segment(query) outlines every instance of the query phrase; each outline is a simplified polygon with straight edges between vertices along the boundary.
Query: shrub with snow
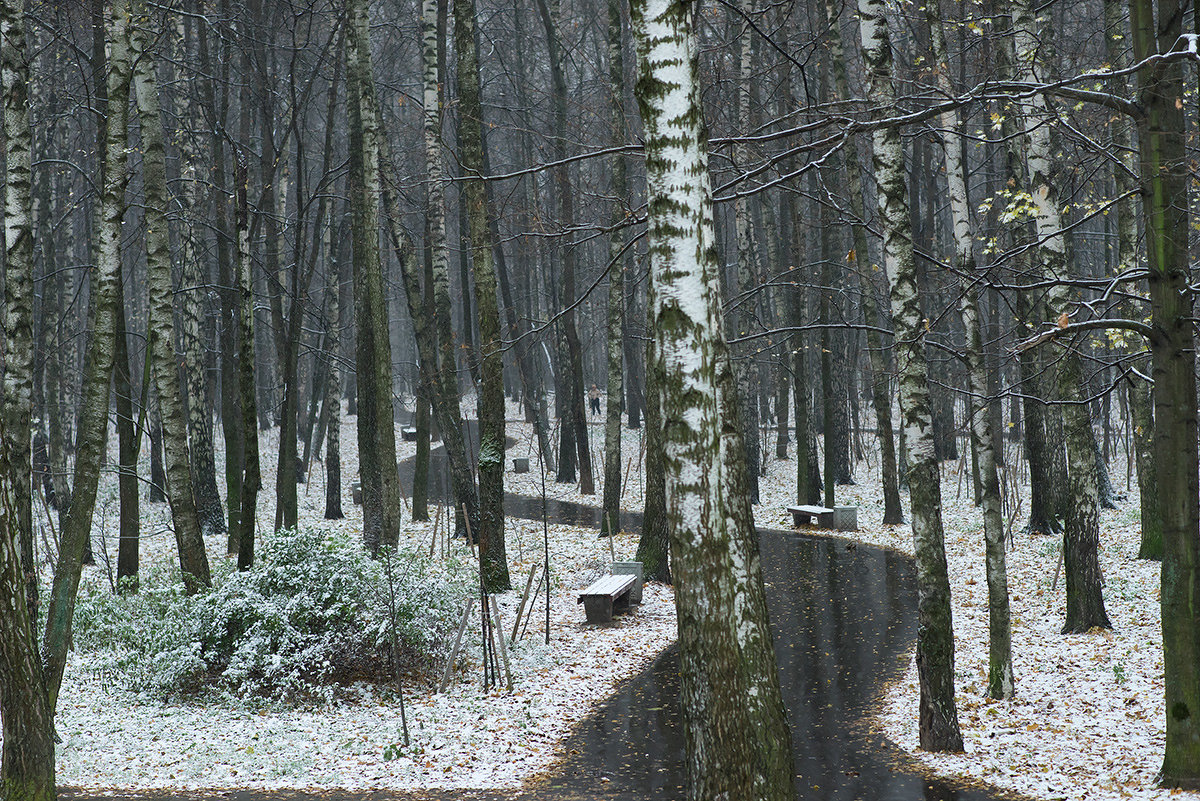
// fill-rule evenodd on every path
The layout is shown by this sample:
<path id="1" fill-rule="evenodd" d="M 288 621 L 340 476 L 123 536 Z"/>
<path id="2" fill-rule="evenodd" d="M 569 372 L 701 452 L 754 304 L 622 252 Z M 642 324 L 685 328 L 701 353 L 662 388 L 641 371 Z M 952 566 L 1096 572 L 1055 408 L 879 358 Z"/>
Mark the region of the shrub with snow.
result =
<path id="1" fill-rule="evenodd" d="M 214 693 L 289 703 L 308 703 L 335 700 L 343 688 L 360 681 L 383 683 L 395 677 L 392 660 L 393 620 L 399 645 L 401 671 L 407 675 L 429 671 L 444 663 L 458 604 L 468 590 L 469 574 L 461 565 L 447 570 L 411 553 L 388 554 L 375 561 L 347 537 L 307 529 L 280 532 L 263 538 L 253 570 L 218 574 L 211 592 L 190 598 L 182 594 L 182 584 L 159 573 L 147 572 L 136 595 L 113 596 L 101 590 L 81 592 L 76 618 L 77 646 L 94 653 L 94 668 L 117 675 L 128 687 L 164 696 L 192 697 Z"/>

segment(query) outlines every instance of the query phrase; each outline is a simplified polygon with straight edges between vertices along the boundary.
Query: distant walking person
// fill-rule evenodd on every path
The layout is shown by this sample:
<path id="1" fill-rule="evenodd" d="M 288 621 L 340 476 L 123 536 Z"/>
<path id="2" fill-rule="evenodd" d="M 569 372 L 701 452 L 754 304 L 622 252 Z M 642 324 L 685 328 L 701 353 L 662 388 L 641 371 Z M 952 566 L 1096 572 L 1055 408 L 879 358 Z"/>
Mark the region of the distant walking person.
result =
<path id="1" fill-rule="evenodd" d="M 590 405 L 590 410 L 593 415 L 598 415 L 601 411 L 600 399 L 602 394 L 597 385 L 593 384 L 588 394 Z"/>

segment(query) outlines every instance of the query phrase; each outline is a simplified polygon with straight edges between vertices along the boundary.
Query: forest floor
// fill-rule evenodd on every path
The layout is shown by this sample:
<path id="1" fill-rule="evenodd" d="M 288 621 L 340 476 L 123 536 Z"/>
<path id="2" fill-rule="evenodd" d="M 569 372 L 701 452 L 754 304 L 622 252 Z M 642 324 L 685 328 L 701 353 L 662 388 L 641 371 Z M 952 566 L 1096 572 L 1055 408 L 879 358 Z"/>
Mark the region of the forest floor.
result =
<path id="1" fill-rule="evenodd" d="M 998 701 L 986 698 L 988 658 L 988 606 L 981 510 L 973 504 L 969 461 L 945 462 L 942 469 L 943 518 L 952 597 L 956 648 L 956 703 L 966 751 L 959 755 L 930 754 L 919 750 L 917 729 L 919 689 L 914 659 L 904 677 L 883 692 L 877 717 L 879 728 L 926 770 L 935 775 L 979 780 L 1038 799 L 1164 799 L 1182 795 L 1156 787 L 1165 741 L 1163 669 L 1159 604 L 1159 563 L 1137 559 L 1140 531 L 1136 477 L 1123 453 L 1110 461 L 1110 475 L 1121 496 L 1115 509 L 1101 511 L 1100 560 L 1105 581 L 1104 597 L 1112 628 L 1079 635 L 1062 635 L 1066 593 L 1059 563 L 1062 538 L 1021 533 L 1028 507 L 1027 476 L 1010 467 L 1005 485 L 1021 489 L 1004 509 L 1011 534 L 1007 558 L 1016 693 L 1012 700 Z M 885 526 L 878 456 L 865 433 L 866 458 L 854 466 L 854 485 L 836 487 L 836 504 L 857 506 L 859 531 L 845 537 L 913 554 L 910 525 Z M 767 471 L 760 484 L 761 502 L 754 511 L 759 526 L 786 529 L 792 526 L 786 507 L 795 501 L 795 461 L 775 459 L 775 431 L 763 441 Z M 623 503 L 627 508 L 640 509 L 643 474 L 635 467 L 627 472 Z M 567 500 L 584 501 L 572 485 L 547 485 L 548 494 Z M 625 453 L 639 453 L 641 432 L 625 431 Z M 1006 464 L 1023 467 L 1016 443 L 1008 443 Z M 593 425 L 593 443 L 602 455 L 603 428 Z"/>
<path id="2" fill-rule="evenodd" d="M 517 787 L 549 766 L 562 737 L 623 679 L 641 670 L 676 636 L 671 588 L 648 583 L 642 607 L 610 627 L 585 626 L 575 593 L 603 571 L 611 557 L 632 558 L 637 538 L 622 534 L 610 545 L 589 530 L 553 525 L 547 529 L 552 567 L 551 644 L 545 645 L 544 611 L 535 616 L 525 637 L 510 647 L 515 690 L 480 689 L 477 638 L 467 654 L 474 661 L 443 694 L 410 685 L 406 697 L 413 746 L 399 750 L 399 707 L 364 686 L 361 701 L 328 708 L 265 710 L 233 704 L 216 708 L 164 703 L 117 687 L 74 655 L 59 704 L 59 782 L 98 795 L 108 789 L 410 790 Z M 1158 616 L 1158 564 L 1136 560 L 1139 532 L 1135 486 L 1101 521 L 1101 562 L 1106 580 L 1105 599 L 1114 630 L 1067 636 L 1059 634 L 1065 601 L 1057 538 L 1022 535 L 1023 507 L 1018 506 L 1008 558 L 1017 696 L 1009 701 L 986 700 L 987 604 L 981 516 L 971 501 L 970 476 L 961 460 L 943 467 L 943 507 L 956 633 L 957 705 L 967 751 L 959 755 L 927 755 L 917 749 L 917 683 L 915 665 L 879 698 L 878 724 L 883 732 L 934 774 L 973 778 L 1038 799 L 1164 799 L 1173 794 L 1155 787 L 1164 741 L 1161 635 Z M 859 506 L 858 540 L 912 553 L 910 526 L 883 526 L 877 459 L 871 452 L 855 466 L 855 485 L 837 487 L 837 504 Z M 349 501 L 349 486 L 356 471 L 354 418 L 346 418 L 342 436 L 345 521 L 324 521 L 324 468 L 314 460 L 309 483 L 301 488 L 301 524 L 358 533 L 362 510 Z M 506 535 L 514 589 L 499 600 L 505 625 L 510 627 L 527 575 L 541 555 L 542 525 L 510 519 Z M 789 528 L 796 462 L 774 458 L 773 431 L 756 519 L 762 527 Z M 518 440 L 509 457 L 530 455 L 534 472 L 506 476 L 507 491 L 536 497 L 543 491 L 531 429 L 510 405 L 509 435 Z M 623 509 L 640 512 L 642 503 L 641 431 L 624 429 Z M 145 505 L 143 560 L 174 560 L 165 504 Z M 275 431 L 263 432 L 264 482 L 258 512 L 261 528 L 273 524 Z M 97 548 L 104 537 L 115 550 L 116 482 L 107 476 L 97 511 Z M 431 524 L 413 523 L 405 511 L 401 546 L 430 549 Z M 599 505 L 600 495 L 582 497 L 575 486 L 545 481 L 547 496 Z M 603 427 L 595 416 L 591 431 L 598 494 L 602 477 Z M 1126 490 L 1126 463 L 1123 456 L 1112 464 L 1114 484 Z M 466 554 L 463 542 L 439 539 L 434 551 Z M 103 559 L 84 579 L 105 585 L 108 573 Z M 209 542 L 211 561 L 224 560 L 224 542 Z M 412 443 L 399 443 L 401 459 L 412 455 Z"/>
<path id="3" fill-rule="evenodd" d="M 444 693 L 434 693 L 430 680 L 406 685 L 405 699 L 412 746 L 402 749 L 401 712 L 392 692 L 360 684 L 357 701 L 317 707 L 272 708 L 234 701 L 217 705 L 170 703 L 122 687 L 119 678 L 91 668 L 85 654 L 72 653 L 57 710 L 59 784 L 93 796 L 131 791 L 259 790 L 431 791 L 460 788 L 515 789 L 551 765 L 562 737 L 621 682 L 643 670 L 676 636 L 673 594 L 668 585 L 647 585 L 641 605 L 609 626 L 587 626 L 577 591 L 606 572 L 610 561 L 633 559 L 637 537 L 620 533 L 611 543 L 590 529 L 510 519 L 505 530 L 513 590 L 497 597 L 507 639 L 528 577 L 548 543 L 551 566 L 550 639 L 546 640 L 544 591 L 521 637 L 508 645 L 514 689 L 482 687 L 478 603 L 460 657 L 461 670 Z M 344 521 L 326 521 L 324 464 L 315 460 L 299 500 L 301 525 L 361 536 L 362 509 L 351 501 L 350 486 L 358 473 L 355 418 L 347 417 L 341 430 Z M 116 562 L 117 498 L 115 476 L 103 477 L 92 537 L 98 563 L 85 569 L 83 581 L 107 591 Z M 143 500 L 142 570 L 178 563 L 166 505 Z M 260 432 L 263 480 L 257 511 L 260 532 L 273 526 L 278 429 Z M 434 525 L 412 521 L 409 507 L 404 508 L 400 548 L 430 552 Z M 441 522 L 434 550 L 440 559 L 472 560 L 464 539 L 445 539 L 446 520 Z M 206 542 L 214 569 L 226 562 L 224 540 Z M 397 442 L 400 460 L 414 456 L 414 443 Z M 223 455 L 218 453 L 217 476 L 223 476 Z"/>

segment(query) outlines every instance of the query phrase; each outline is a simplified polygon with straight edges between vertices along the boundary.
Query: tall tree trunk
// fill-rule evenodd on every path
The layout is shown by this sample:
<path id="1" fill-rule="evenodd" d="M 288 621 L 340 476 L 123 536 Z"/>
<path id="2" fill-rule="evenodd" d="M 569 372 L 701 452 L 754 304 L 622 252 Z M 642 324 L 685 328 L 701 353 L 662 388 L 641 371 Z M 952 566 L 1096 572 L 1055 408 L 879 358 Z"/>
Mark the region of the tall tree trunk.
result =
<path id="1" fill-rule="evenodd" d="M 1138 558 L 1142 559 L 1161 560 L 1163 555 L 1163 523 L 1154 447 L 1153 385 L 1139 378 L 1133 378 L 1128 385 L 1140 500 L 1141 537 Z"/>
<path id="2" fill-rule="evenodd" d="M 974 451 L 977 457 L 980 486 L 980 501 L 984 517 L 985 563 L 989 602 L 989 651 L 988 696 L 997 699 L 1011 698 L 1015 689 L 1011 649 L 1011 623 L 1001 499 L 989 404 L 989 388 L 978 302 L 978 286 L 974 283 L 975 263 L 970 216 L 970 204 L 957 111 L 951 110 L 941 114 L 940 127 L 953 227 L 954 251 L 952 270 L 960 276 L 961 288 L 959 307 L 965 335 L 965 347 L 970 395 L 969 419 Z M 949 76 L 949 64 L 939 6 L 931 1 L 926 8 L 933 60 L 940 88 L 947 93 L 953 91 Z"/>
<path id="3" fill-rule="evenodd" d="M 1138 480 L 1140 506 L 1141 540 L 1138 559 L 1162 559 L 1162 522 L 1154 453 L 1153 385 L 1145 380 L 1134 378 L 1127 385 Z M 1124 275 L 1138 267 L 1137 219 L 1138 209 L 1133 194 L 1137 189 L 1138 157 L 1133 140 L 1133 120 L 1116 114 L 1110 124 L 1113 142 L 1118 154 L 1118 161 L 1113 168 L 1114 190 L 1118 198 L 1116 204 L 1117 254 L 1116 275 Z M 1113 68 L 1118 70 L 1128 68 L 1130 33 L 1125 17 L 1126 5 L 1118 0 L 1104 0 L 1106 55 Z M 1146 374 L 1151 373 L 1150 358 L 1141 358 L 1138 367 Z M 1128 88 L 1126 79 L 1120 78 L 1115 86 L 1123 92 Z"/>
<path id="4" fill-rule="evenodd" d="M 853 246 L 850 270 L 859 277 L 863 316 L 868 326 L 866 336 L 871 375 L 872 399 L 881 458 L 881 476 L 884 499 L 883 523 L 891 525 L 903 524 L 904 520 L 899 488 L 899 478 L 892 414 L 890 384 L 885 345 L 878 329 L 886 327 L 887 322 L 876 301 L 876 286 L 872 277 L 880 268 L 870 263 L 866 213 L 863 200 L 865 193 L 857 138 L 851 136 L 847 141 L 845 161 L 850 207 L 854 222 L 852 226 Z M 840 21 L 841 4 L 826 1 L 826 13 L 829 23 L 829 44 L 835 92 L 839 101 L 851 100 Z"/>
<path id="5" fill-rule="evenodd" d="M 30 426 L 31 421 L 33 252 L 31 165 L 32 135 L 28 117 L 29 63 L 25 40 L 25 14 L 23 0 L 0 1 L 0 80 L 3 86 L 7 176 L 4 202 L 6 270 L 4 324 L 5 343 L 4 404 L 0 433 L 0 610 L 0 676 L 0 714 L 3 732 L 3 751 L 0 766 L 0 796 L 9 801 L 51 801 L 55 798 L 53 708 L 47 696 L 42 664 L 37 647 L 36 578 L 30 505 L 31 473 Z"/>
<path id="6" fill-rule="evenodd" d="M 1111 628 L 1104 606 L 1098 553 L 1099 539 L 1098 495 L 1094 443 L 1089 412 L 1082 395 L 1082 368 L 1079 353 L 1069 344 L 1057 371 L 1058 398 L 1064 402 L 1061 410 L 1067 458 L 1068 501 L 1065 508 L 1064 569 L 1067 599 L 1063 633 L 1082 633 L 1094 627 Z M 1054 159 L 1048 126 L 1052 113 L 1044 96 L 1034 95 L 1031 112 L 1024 116 L 1028 150 L 1029 190 L 1033 200 L 1039 243 L 1040 274 L 1057 283 L 1066 280 L 1065 241 L 1056 184 L 1050 173 Z M 1021 0 L 1014 23 L 1018 76 L 1029 81 L 1035 78 L 1033 59 L 1040 42 L 1045 42 L 1048 32 L 1040 28 L 1032 1 Z M 1067 285 L 1054 283 L 1049 291 L 1050 311 L 1055 319 L 1067 317 L 1075 308 Z"/>
<path id="7" fill-rule="evenodd" d="M 758 398 L 760 383 L 754 356 L 756 344 L 752 340 L 736 350 L 737 360 L 734 367 L 738 388 L 738 402 L 742 420 L 747 470 L 746 481 L 752 503 L 759 502 L 759 474 L 762 461 Z M 758 270 L 756 251 L 754 247 L 747 197 L 739 192 L 734 203 L 734 217 L 737 252 L 737 294 L 741 298 L 734 317 L 735 333 L 742 337 L 749 334 L 756 317 Z M 751 127 L 751 86 L 753 73 L 752 26 L 745 26 L 739 38 L 739 75 L 737 87 L 738 120 L 741 125 Z M 743 171 L 749 169 L 750 151 L 743 138 L 739 137 L 733 151 L 735 168 Z M 749 1 L 740 0 L 739 12 L 749 18 Z"/>
<path id="8" fill-rule="evenodd" d="M 810 429 L 810 410 L 807 365 L 807 335 L 801 330 L 794 340 L 791 363 L 793 399 L 797 447 L 796 498 L 798 504 L 819 504 L 821 500 L 818 494 L 819 477 L 815 467 L 813 438 Z M 806 230 L 798 212 L 792 227 L 792 264 L 801 264 L 807 247 Z M 792 323 L 801 328 L 807 322 L 807 290 L 802 286 L 794 284 L 792 290 Z"/>
<path id="9" fill-rule="evenodd" d="M 696 6 L 679 0 L 639 0 L 631 5 L 639 66 L 638 99 L 645 128 L 651 274 L 657 361 L 661 365 L 667 521 L 672 545 L 680 639 L 681 696 L 688 771 L 689 799 L 737 798 L 794 799 L 792 754 L 767 616 L 758 547 L 746 486 L 745 459 L 735 397 L 737 392 L 720 313 L 719 278 L 707 164 L 707 143 L 696 80 L 697 46 L 691 27 Z"/>
<path id="10" fill-rule="evenodd" d="M 331 237 L 333 225 L 332 220 L 326 219 L 323 248 L 326 254 L 328 307 L 327 312 L 329 322 L 326 341 L 327 374 L 323 404 L 323 415 L 326 420 L 325 468 L 326 472 L 326 486 L 325 519 L 343 519 L 342 500 L 342 478 L 340 445 L 342 374 L 340 363 L 341 353 L 342 308 L 341 303 L 342 263 Z"/>
<path id="11" fill-rule="evenodd" d="M 1166 717 L 1166 746 L 1161 775 L 1163 785 L 1200 789 L 1200 618 L 1194 605 L 1200 594 L 1200 498 L 1197 444 L 1197 397 L 1195 373 L 1194 302 L 1189 286 L 1188 234 L 1190 230 L 1187 190 L 1190 173 L 1187 153 L 1182 61 L 1142 69 L 1138 76 L 1138 97 L 1145 115 L 1139 121 L 1138 140 L 1144 210 L 1145 239 L 1149 256 L 1154 394 L 1155 449 L 1163 536 L 1160 601 L 1162 618 Z M 1133 0 L 1131 10 L 1135 63 L 1175 48 L 1179 41 L 1185 9 L 1177 0 Z"/>
<path id="12" fill-rule="evenodd" d="M 148 346 L 163 428 L 164 455 L 168 494 L 183 579 L 189 594 L 211 585 L 210 571 L 195 504 L 183 396 L 175 354 L 173 291 L 167 210 L 169 203 L 167 192 L 164 141 L 157 89 L 156 60 L 146 45 L 150 22 L 145 9 L 145 0 L 134 0 L 134 19 L 131 31 L 134 83 L 142 142 L 143 184 L 146 206 L 147 287 L 150 301 Z"/>
<path id="13" fill-rule="evenodd" d="M 454 11 L 458 90 L 460 109 L 458 133 L 461 165 L 467 177 L 462 188 L 467 207 L 477 316 L 479 322 L 480 370 L 479 407 L 480 441 L 478 461 L 479 489 L 479 524 L 473 532 L 480 542 L 481 578 L 486 592 L 503 592 L 511 587 L 505 550 L 503 498 L 504 494 L 505 408 L 503 385 L 503 356 L 493 249 L 484 182 L 482 99 L 475 28 L 476 16 L 474 0 L 455 0 Z"/>
<path id="14" fill-rule="evenodd" d="M 237 551 L 241 502 L 242 454 L 243 450 L 240 411 L 237 404 L 238 389 L 237 334 L 240 328 L 239 299 L 234 273 L 237 247 L 236 236 L 230 229 L 228 211 L 228 188 L 224 136 L 227 106 L 229 60 L 214 56 L 209 47 L 208 22 L 204 20 L 198 27 L 198 52 L 202 69 L 206 77 L 199 82 L 202 102 L 212 129 L 210 179 L 212 187 L 211 202 L 216 228 L 217 280 L 219 284 L 220 324 L 220 416 L 224 441 L 227 524 L 227 555 L 235 555 Z M 220 105 L 214 84 L 221 87 Z"/>
<path id="15" fill-rule="evenodd" d="M 237 542 L 238 569 L 245 572 L 253 566 L 255 554 L 257 495 L 261 487 L 260 461 L 257 421 L 256 351 L 254 317 L 253 266 L 250 248 L 248 193 L 248 171 L 244 162 L 239 160 L 235 167 L 235 228 L 237 240 L 237 257 L 235 274 L 240 297 L 239 312 L 239 362 L 238 379 L 239 401 L 237 405 L 241 412 L 242 451 L 241 455 L 242 475 L 239 482 L 241 489 L 241 502 L 238 519 Z"/>
<path id="16" fill-rule="evenodd" d="M 71 627 L 85 544 L 90 531 L 100 472 L 105 454 L 111 380 L 115 354 L 116 313 L 115 306 L 121 263 L 122 222 L 125 207 L 124 196 L 127 180 L 127 113 L 131 67 L 128 43 L 129 9 L 126 0 L 119 0 L 108 7 L 104 33 L 108 42 L 107 115 L 104 136 L 103 190 L 97 227 L 97 266 L 93 272 L 94 328 L 87 347 L 77 439 L 72 503 L 60 537 L 59 557 L 49 603 L 43 649 L 47 702 L 51 711 L 55 708 L 71 637 Z"/>
<path id="17" fill-rule="evenodd" d="M 625 237 L 622 224 L 626 217 L 626 199 L 628 195 L 625 156 L 619 153 L 613 157 L 612 191 L 618 203 L 613 216 L 613 230 L 610 236 L 608 276 L 607 341 L 607 372 L 603 499 L 600 536 L 610 535 L 621 530 L 620 506 L 622 478 L 621 461 L 621 399 L 624 393 L 622 336 L 625 315 L 624 300 Z M 621 5 L 619 0 L 608 0 L 608 47 L 611 106 L 614 145 L 619 146 L 625 140 L 624 95 L 624 63 L 623 59 Z"/>
<path id="18" fill-rule="evenodd" d="M 372 552 L 397 545 L 400 525 L 400 498 L 392 396 L 391 347 L 379 245 L 380 156 L 380 131 L 371 62 L 366 0 L 352 0 L 348 5 L 348 105 L 350 121 L 350 195 L 352 207 L 354 253 L 354 283 L 357 333 L 356 366 L 359 394 L 358 434 L 363 494 L 364 524 L 363 541 Z"/>
<path id="19" fill-rule="evenodd" d="M 0 714 L 3 730 L 3 750 L 0 768 L 0 796 L 9 801 L 52 801 L 56 798 L 54 777 L 55 761 L 53 709 L 47 697 L 43 666 L 36 645 L 35 620 L 27 604 L 25 572 L 20 552 L 19 479 L 22 469 L 7 431 L 0 427 L 0 607 L 6 611 L 0 618 L 0 671 L 6 679 L 0 683 Z M 7 53 L 12 41 L 7 35 L 13 27 L 23 25 L 20 4 L 0 3 L 0 33 Z M 11 65 L 5 57 L 6 79 Z M 5 79 L 6 89 L 12 85 Z"/>
<path id="20" fill-rule="evenodd" d="M 384 197 L 393 247 L 396 251 L 404 283 L 418 351 L 421 380 L 426 388 L 441 435 L 448 464 L 457 518 L 465 510 L 467 523 L 473 533 L 478 531 L 478 499 L 467 454 L 456 374 L 456 354 L 449 283 L 449 261 L 446 238 L 445 174 L 441 149 L 441 122 L 439 20 L 443 4 L 436 0 L 424 0 L 422 26 L 423 78 L 423 124 L 427 181 L 426 216 L 429 234 L 427 278 L 423 289 L 418 278 L 412 244 L 399 226 L 399 206 L 388 183 L 384 181 Z M 391 156 L 385 153 L 382 160 L 391 172 Z"/>
<path id="21" fill-rule="evenodd" d="M 918 629 L 916 651 L 920 688 L 919 736 L 921 748 L 932 751 L 961 751 L 963 746 L 954 699 L 954 645 L 950 595 L 941 514 L 940 476 L 932 436 L 932 414 L 928 386 L 928 369 L 924 352 L 924 324 L 917 281 L 901 138 L 898 129 L 886 126 L 873 132 L 873 164 L 878 186 L 879 213 L 884 234 L 884 255 L 889 281 L 899 369 L 900 400 L 907 457 L 918 587 Z M 892 82 L 892 51 L 884 0 L 858 0 L 858 6 L 867 91 L 884 109 L 894 107 L 896 94 Z"/>
<path id="22" fill-rule="evenodd" d="M 561 247 L 562 274 L 561 279 L 562 303 L 561 320 L 566 358 L 560 366 L 560 392 L 565 394 L 561 408 L 561 435 L 574 446 L 579 472 L 580 492 L 586 496 L 595 493 L 587 420 L 584 405 L 584 387 L 581 345 L 576 327 L 575 246 L 569 239 L 574 236 L 574 197 L 570 183 L 566 149 L 567 135 L 567 91 L 563 62 L 563 45 L 560 39 L 559 1 L 536 0 L 548 43 L 555 126 L 554 151 L 555 162 L 554 175 L 559 204 L 560 224 L 565 232 Z M 564 465 L 565 441 L 560 450 L 560 475 Z"/>
<path id="23" fill-rule="evenodd" d="M 141 431 L 134 420 L 130 357 L 128 346 L 123 277 L 118 281 L 118 296 L 115 305 L 117 328 L 115 338 L 115 358 L 113 380 L 115 396 L 116 428 L 118 436 L 119 464 L 118 488 L 120 511 L 117 568 L 117 591 L 136 591 L 138 587 L 140 536 L 140 488 L 137 470 Z"/>
<path id="24" fill-rule="evenodd" d="M 227 536 L 225 513 L 216 484 L 214 448 L 212 438 L 212 419 L 207 401 L 207 385 L 206 362 L 201 331 L 203 310 L 201 303 L 207 289 L 201 254 L 195 245 L 200 226 L 194 222 L 200 206 L 200 195 L 193 154 L 187 154 L 181 176 L 184 190 L 174 198 L 182 203 L 180 240 L 182 247 L 182 286 L 180 311 L 183 352 L 182 356 L 187 402 L 187 427 L 197 514 L 202 535 Z M 203 124 L 188 92 L 176 92 L 176 116 L 191 130 L 201 130 Z M 188 37 L 182 15 L 176 23 L 178 64 L 186 62 Z"/>
<path id="25" fill-rule="evenodd" d="M 1019 383 L 1021 398 L 1022 427 L 1025 440 L 1025 455 L 1029 468 L 1030 506 L 1024 533 L 1058 534 L 1062 530 L 1057 518 L 1058 508 L 1053 477 L 1055 460 L 1049 436 L 1051 410 L 1046 404 L 1044 368 L 1036 350 L 1026 350 L 1018 354 Z M 1019 121 L 1021 112 L 1014 102 L 1000 104 L 991 112 L 1000 118 L 1000 135 L 1003 142 L 1007 179 L 1018 192 L 1029 186 Z M 994 16 L 996 43 L 993 49 L 997 77 L 1001 80 L 1016 79 L 1015 57 L 1011 45 L 1011 14 L 1006 3 L 1000 3 Z M 1008 227 L 1014 233 L 1018 246 L 1012 271 L 1019 281 L 1029 283 L 1031 271 L 1030 261 L 1036 234 L 1028 222 L 1016 222 Z M 1032 327 L 1032 321 L 1045 318 L 1042 300 L 1031 289 L 1017 292 L 1014 301 L 1014 315 L 1021 324 Z"/>
<path id="26" fill-rule="evenodd" d="M 32 448 L 31 435 L 34 349 L 33 336 L 34 284 L 32 154 L 32 134 L 29 118 L 29 57 L 25 41 L 26 18 L 23 0 L 10 0 L 0 4 L 0 73 L 3 79 L 6 179 L 4 188 L 5 256 L 3 326 L 4 341 L 2 414 L 6 431 L 8 477 L 15 506 L 11 511 L 23 570 L 27 610 L 35 626 L 38 614 L 38 592 L 32 519 Z"/>

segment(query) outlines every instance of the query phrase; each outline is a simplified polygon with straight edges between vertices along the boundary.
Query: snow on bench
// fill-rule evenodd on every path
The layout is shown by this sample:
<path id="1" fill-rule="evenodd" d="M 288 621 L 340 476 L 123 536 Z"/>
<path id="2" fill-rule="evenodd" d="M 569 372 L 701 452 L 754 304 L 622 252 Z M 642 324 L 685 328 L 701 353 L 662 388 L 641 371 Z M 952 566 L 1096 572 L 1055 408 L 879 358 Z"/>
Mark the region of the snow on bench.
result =
<path id="1" fill-rule="evenodd" d="M 815 520 L 817 526 L 821 528 L 834 528 L 834 509 L 821 506 L 809 505 L 787 506 L 788 510 L 792 515 L 795 526 L 812 524 Z"/>
<path id="2" fill-rule="evenodd" d="M 611 622 L 614 612 L 627 612 L 630 605 L 631 593 L 638 576 L 631 574 L 606 576 L 596 581 L 580 593 L 577 603 L 584 603 L 587 623 L 596 623 Z"/>

